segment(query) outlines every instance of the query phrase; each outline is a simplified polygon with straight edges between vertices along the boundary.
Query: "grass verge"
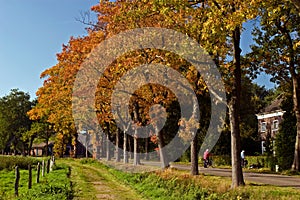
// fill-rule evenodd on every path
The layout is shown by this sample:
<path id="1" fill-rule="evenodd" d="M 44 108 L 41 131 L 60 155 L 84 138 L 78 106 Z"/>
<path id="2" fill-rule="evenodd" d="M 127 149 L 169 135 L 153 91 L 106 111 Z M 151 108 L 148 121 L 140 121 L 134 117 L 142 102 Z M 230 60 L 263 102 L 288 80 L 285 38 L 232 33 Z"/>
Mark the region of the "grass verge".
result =
<path id="1" fill-rule="evenodd" d="M 178 199 L 182 200 L 187 199 L 193 199 L 224 200 L 230 199 L 234 200 L 239 199 L 251 199 L 255 200 L 259 199 L 278 200 L 298 200 L 300 195 L 300 191 L 292 188 L 287 188 L 254 184 L 247 184 L 246 186 L 235 189 L 230 189 L 231 181 L 229 178 L 204 175 L 192 176 L 186 172 L 170 169 L 164 171 L 160 171 L 143 173 L 128 173 L 114 169 L 102 164 L 102 163 L 95 162 L 87 163 L 88 165 L 92 165 L 98 168 L 105 168 L 107 171 L 125 184 L 129 185 L 141 194 L 144 198 L 151 199 L 167 200 L 172 199 Z"/>

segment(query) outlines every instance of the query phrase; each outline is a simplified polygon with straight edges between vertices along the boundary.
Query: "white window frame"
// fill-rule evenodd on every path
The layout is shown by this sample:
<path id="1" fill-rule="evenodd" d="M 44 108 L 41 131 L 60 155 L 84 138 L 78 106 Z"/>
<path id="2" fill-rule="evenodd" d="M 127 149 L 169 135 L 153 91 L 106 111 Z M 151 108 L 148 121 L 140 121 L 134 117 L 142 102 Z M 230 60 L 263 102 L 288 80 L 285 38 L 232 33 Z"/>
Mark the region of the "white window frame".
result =
<path id="1" fill-rule="evenodd" d="M 267 122 L 261 122 L 261 132 L 266 132 L 267 130 Z M 264 128 L 263 129 L 263 127 L 264 127 Z"/>
<path id="2" fill-rule="evenodd" d="M 275 129 L 275 131 L 279 129 L 279 121 L 277 120 L 273 120 L 273 124 L 272 127 L 274 131 Z M 275 123 L 277 123 L 277 127 L 275 127 Z"/>
<path id="3" fill-rule="evenodd" d="M 261 141 L 261 144 L 262 152 L 260 153 L 264 154 L 266 152 L 265 141 Z"/>

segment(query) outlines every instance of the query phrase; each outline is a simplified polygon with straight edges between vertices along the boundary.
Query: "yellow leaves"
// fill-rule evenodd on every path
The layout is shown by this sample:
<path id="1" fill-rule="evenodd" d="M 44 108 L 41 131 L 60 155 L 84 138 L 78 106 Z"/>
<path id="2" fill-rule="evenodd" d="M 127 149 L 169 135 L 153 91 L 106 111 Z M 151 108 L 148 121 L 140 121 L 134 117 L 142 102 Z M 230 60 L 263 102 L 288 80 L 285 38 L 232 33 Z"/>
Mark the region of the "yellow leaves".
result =
<path id="1" fill-rule="evenodd" d="M 300 41 L 299 41 L 295 43 L 294 42 L 293 49 L 295 52 L 297 49 L 300 45 Z"/>
<path id="2" fill-rule="evenodd" d="M 290 63 L 291 59 L 289 56 L 284 55 L 280 58 L 285 62 L 288 63 Z"/>
<path id="3" fill-rule="evenodd" d="M 179 137 L 180 137 L 185 141 L 191 141 L 195 135 L 194 136 L 195 130 L 200 128 L 200 124 L 193 118 L 191 118 L 188 120 L 184 118 L 181 118 L 178 124 L 179 125 L 183 128 L 179 130 Z"/>

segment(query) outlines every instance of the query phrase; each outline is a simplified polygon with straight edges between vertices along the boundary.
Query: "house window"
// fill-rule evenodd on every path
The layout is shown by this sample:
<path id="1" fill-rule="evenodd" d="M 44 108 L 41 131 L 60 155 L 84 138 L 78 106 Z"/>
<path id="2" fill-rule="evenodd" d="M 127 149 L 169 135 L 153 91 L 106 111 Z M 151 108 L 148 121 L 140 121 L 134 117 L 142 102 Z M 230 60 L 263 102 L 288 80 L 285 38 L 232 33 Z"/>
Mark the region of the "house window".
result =
<path id="1" fill-rule="evenodd" d="M 267 123 L 265 122 L 261 122 L 261 132 L 266 132 L 267 128 Z"/>
<path id="2" fill-rule="evenodd" d="M 278 130 L 279 126 L 279 124 L 278 120 L 274 120 L 273 123 L 273 130 Z"/>
<path id="3" fill-rule="evenodd" d="M 266 145 L 265 141 L 261 141 L 262 154 L 264 154 L 266 151 Z"/>

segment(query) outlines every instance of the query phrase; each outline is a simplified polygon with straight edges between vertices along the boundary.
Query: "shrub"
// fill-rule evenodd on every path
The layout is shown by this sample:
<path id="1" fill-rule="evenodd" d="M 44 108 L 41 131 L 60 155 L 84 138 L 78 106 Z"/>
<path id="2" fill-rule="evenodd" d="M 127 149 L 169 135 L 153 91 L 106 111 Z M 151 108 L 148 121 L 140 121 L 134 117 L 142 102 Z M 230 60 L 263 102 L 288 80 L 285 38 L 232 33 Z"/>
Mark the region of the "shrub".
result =
<path id="1" fill-rule="evenodd" d="M 28 169 L 28 165 L 37 165 L 37 163 L 41 160 L 39 160 L 35 158 L 30 157 L 16 156 L 0 156 L 0 170 L 6 169 L 9 170 L 13 170 L 16 165 L 19 166 L 20 169 Z"/>
<path id="2" fill-rule="evenodd" d="M 80 163 L 83 164 L 87 164 L 98 163 L 98 161 L 94 159 L 90 158 L 84 158 L 80 160 Z"/>
<path id="3" fill-rule="evenodd" d="M 217 155 L 219 156 L 215 155 L 217 156 L 212 156 L 213 162 L 213 166 L 230 166 L 231 164 L 231 157 L 228 155 Z"/>

